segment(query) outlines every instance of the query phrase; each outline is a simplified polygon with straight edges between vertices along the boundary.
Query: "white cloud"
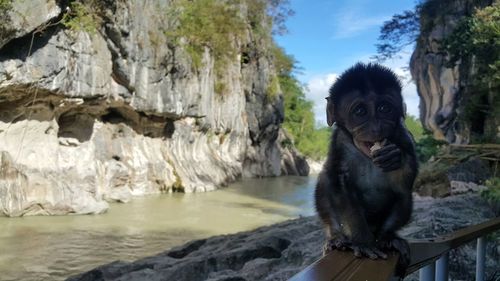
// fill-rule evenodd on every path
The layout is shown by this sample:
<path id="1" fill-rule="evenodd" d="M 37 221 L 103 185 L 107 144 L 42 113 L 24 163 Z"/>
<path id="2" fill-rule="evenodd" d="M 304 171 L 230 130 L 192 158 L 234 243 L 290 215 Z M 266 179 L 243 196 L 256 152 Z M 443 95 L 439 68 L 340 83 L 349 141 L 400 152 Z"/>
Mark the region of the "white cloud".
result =
<path id="1" fill-rule="evenodd" d="M 328 95 L 328 91 L 334 81 L 338 78 L 338 74 L 334 73 L 327 73 L 327 74 L 315 76 L 310 79 L 306 84 L 307 85 L 306 96 L 309 100 L 313 101 L 314 105 L 313 109 L 315 116 L 315 121 L 321 125 L 326 125 L 326 112 L 325 114 L 326 102 L 325 97 L 329 96 Z"/>
<path id="2" fill-rule="evenodd" d="M 353 11 L 348 11 L 341 14 L 340 13 L 335 16 L 334 29 L 333 39 L 343 39 L 353 37 L 358 35 L 364 31 L 371 28 L 380 26 L 386 20 L 390 19 L 390 16 L 370 16 L 364 15 L 355 10 Z"/>
<path id="3" fill-rule="evenodd" d="M 332 17 L 333 21 L 333 39 L 343 39 L 357 36 L 369 29 L 381 26 L 383 22 L 388 20 L 392 17 L 392 13 L 382 14 L 375 14 L 369 8 L 373 3 L 372 1 L 362 0 L 351 0 L 343 3 L 337 8 L 337 12 L 334 13 Z"/>
<path id="4" fill-rule="evenodd" d="M 417 92 L 415 83 L 411 80 L 411 75 L 408 69 L 408 63 L 411 54 L 408 52 L 404 52 L 400 58 L 386 61 L 384 65 L 392 69 L 401 79 L 403 83 L 402 95 L 407 107 L 407 113 L 414 116 L 419 117 L 419 98 Z M 314 103 L 314 111 L 316 122 L 322 125 L 326 125 L 326 115 L 325 111 L 326 103 L 325 99 L 328 95 L 328 91 L 334 81 L 338 78 L 339 74 L 335 73 L 327 73 L 325 74 L 317 75 L 310 78 L 306 83 L 307 88 L 306 91 L 306 97 Z M 368 62 L 367 58 L 372 56 L 362 56 L 360 60 L 353 60 L 358 61 Z"/>

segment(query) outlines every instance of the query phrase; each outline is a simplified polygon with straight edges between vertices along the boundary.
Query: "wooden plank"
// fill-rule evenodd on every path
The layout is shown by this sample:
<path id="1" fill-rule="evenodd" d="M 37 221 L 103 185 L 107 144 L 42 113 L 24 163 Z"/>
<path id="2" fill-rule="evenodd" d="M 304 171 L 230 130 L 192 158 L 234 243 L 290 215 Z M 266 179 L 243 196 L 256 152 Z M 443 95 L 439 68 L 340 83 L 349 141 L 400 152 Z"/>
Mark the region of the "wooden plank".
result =
<path id="1" fill-rule="evenodd" d="M 390 254 L 387 260 L 372 260 L 367 258 L 359 259 L 357 263 L 351 263 L 350 267 L 343 272 L 349 273 L 347 275 L 338 277 L 332 280 L 339 281 L 387 281 L 392 276 L 398 261 L 399 254 Z"/>
<path id="2" fill-rule="evenodd" d="M 372 260 L 368 258 L 359 258 L 355 257 L 352 251 L 339 251 L 335 250 L 308 267 L 291 278 L 290 281 L 316 281 L 320 280 L 325 281 L 357 281 L 361 280 L 380 281 L 387 281 L 392 275 L 398 260 L 398 254 L 391 254 L 387 260 Z"/>
<path id="3" fill-rule="evenodd" d="M 351 256 L 346 256 L 344 252 L 338 251 L 333 251 L 320 259 L 311 265 L 291 278 L 290 281 L 304 281 L 323 280 L 328 281 L 332 280 L 346 268 L 349 264 L 353 262 L 356 258 L 352 253 Z"/>

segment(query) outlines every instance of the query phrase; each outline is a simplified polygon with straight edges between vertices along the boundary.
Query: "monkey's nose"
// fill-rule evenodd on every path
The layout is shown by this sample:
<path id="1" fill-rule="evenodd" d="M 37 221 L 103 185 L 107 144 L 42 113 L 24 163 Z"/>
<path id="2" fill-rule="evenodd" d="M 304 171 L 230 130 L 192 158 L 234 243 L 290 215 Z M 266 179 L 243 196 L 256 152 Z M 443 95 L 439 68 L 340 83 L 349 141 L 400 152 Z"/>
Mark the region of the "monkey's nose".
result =
<path id="1" fill-rule="evenodd" d="M 374 123 L 370 128 L 370 132 L 375 139 L 381 137 L 382 129 L 380 124 L 376 123 Z"/>

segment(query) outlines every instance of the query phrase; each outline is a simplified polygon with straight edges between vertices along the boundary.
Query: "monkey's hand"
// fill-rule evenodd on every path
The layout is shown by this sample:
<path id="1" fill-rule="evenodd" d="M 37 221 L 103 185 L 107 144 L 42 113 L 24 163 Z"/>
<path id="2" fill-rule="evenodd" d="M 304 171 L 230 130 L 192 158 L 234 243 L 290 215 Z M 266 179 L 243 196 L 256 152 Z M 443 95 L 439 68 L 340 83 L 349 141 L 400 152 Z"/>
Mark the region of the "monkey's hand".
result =
<path id="1" fill-rule="evenodd" d="M 385 172 L 392 171 L 401 168 L 402 164 L 402 157 L 400 148 L 394 144 L 390 143 L 372 152 L 372 156 L 373 162 L 376 166 L 380 168 Z"/>
<path id="2" fill-rule="evenodd" d="M 397 236 L 393 236 L 392 238 L 378 242 L 379 247 L 384 250 L 395 250 L 400 253 L 400 257 L 397 265 L 395 274 L 398 276 L 403 277 L 408 266 L 410 262 L 410 249 L 409 245 L 407 241 Z"/>

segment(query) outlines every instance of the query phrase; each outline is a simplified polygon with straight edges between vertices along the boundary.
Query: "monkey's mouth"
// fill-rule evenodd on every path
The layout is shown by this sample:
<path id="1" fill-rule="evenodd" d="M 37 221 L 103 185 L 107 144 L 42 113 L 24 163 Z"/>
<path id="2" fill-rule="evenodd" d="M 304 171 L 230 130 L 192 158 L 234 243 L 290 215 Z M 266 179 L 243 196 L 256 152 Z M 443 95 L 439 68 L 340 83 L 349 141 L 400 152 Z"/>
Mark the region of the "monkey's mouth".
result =
<path id="1" fill-rule="evenodd" d="M 358 149 L 369 158 L 372 158 L 372 152 L 381 148 L 385 144 L 385 140 L 372 142 L 373 141 L 356 141 L 355 139 L 355 144 Z"/>
<path id="2" fill-rule="evenodd" d="M 359 141 L 355 139 L 354 142 L 356 147 L 365 155 L 370 158 L 371 158 L 371 148 L 375 143 L 376 142 L 364 141 Z"/>
<path id="3" fill-rule="evenodd" d="M 362 143 L 362 147 L 361 149 L 364 154 L 371 158 L 371 147 L 376 143 L 374 142 L 363 141 Z"/>

